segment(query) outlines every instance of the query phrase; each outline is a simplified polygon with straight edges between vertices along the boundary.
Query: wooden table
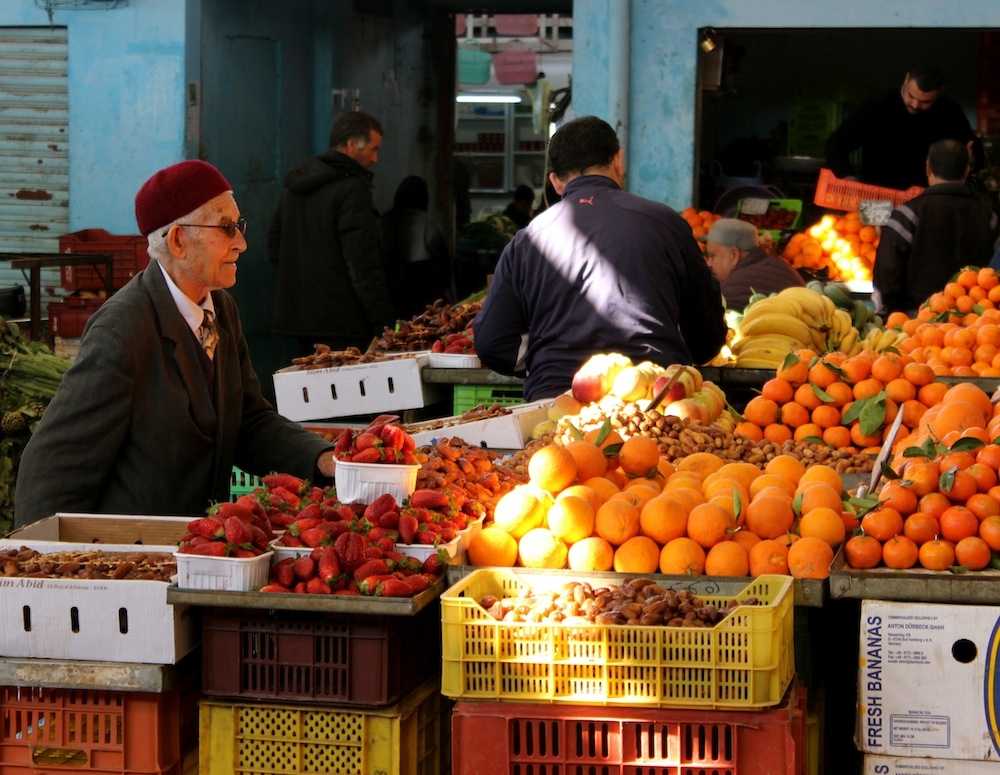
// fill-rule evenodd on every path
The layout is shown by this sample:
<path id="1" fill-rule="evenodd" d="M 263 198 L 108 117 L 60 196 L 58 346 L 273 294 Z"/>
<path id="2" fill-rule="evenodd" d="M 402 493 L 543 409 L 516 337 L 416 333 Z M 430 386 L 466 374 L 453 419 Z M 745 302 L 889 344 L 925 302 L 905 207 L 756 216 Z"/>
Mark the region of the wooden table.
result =
<path id="1" fill-rule="evenodd" d="M 31 337 L 33 341 L 38 341 L 41 335 L 41 269 L 54 267 L 87 265 L 92 266 L 101 277 L 100 265 L 105 267 L 103 278 L 108 298 L 114 293 L 112 270 L 113 260 L 112 254 L 32 253 L 0 253 L 0 261 L 9 261 L 12 268 L 30 271 L 30 305 Z"/>

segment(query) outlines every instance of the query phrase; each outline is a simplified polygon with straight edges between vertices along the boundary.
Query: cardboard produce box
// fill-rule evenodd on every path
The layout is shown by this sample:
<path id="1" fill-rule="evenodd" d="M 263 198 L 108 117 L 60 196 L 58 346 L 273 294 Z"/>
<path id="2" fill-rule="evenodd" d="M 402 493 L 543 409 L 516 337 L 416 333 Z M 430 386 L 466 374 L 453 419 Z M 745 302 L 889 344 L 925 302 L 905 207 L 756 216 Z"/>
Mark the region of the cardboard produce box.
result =
<path id="1" fill-rule="evenodd" d="M 9 540 L 69 542 L 79 544 L 98 543 L 102 544 L 171 546 L 175 549 L 185 532 L 187 524 L 192 520 L 188 517 L 172 517 L 71 513 L 57 513 L 57 514 L 19 528 L 9 534 Z"/>
<path id="2" fill-rule="evenodd" d="M 496 449 L 523 449 L 531 439 L 533 427 L 547 418 L 547 409 L 552 403 L 552 398 L 509 407 L 509 414 L 477 420 L 463 421 L 461 415 L 406 426 L 419 447 L 432 443 L 434 439 L 458 437 L 470 445 Z"/>
<path id="3" fill-rule="evenodd" d="M 998 723 L 1000 707 L 997 680 L 1000 669 L 1000 607 L 944 605 L 864 601 L 861 610 L 859 687 L 856 740 L 861 751 L 884 756 L 985 761 L 1000 758 Z"/>
<path id="4" fill-rule="evenodd" d="M 1000 775 L 1000 761 L 983 762 L 944 759 L 874 756 L 864 756 L 863 775 Z"/>
<path id="5" fill-rule="evenodd" d="M 0 576 L 0 657 L 16 657 L 160 664 L 175 664 L 194 647 L 197 637 L 197 628 L 188 606 L 173 606 L 167 603 L 168 582 L 145 580 L 63 579 Z M 135 553 L 137 546 L 125 545 L 31 541 L 15 538 L 0 541 L 0 551 L 25 546 L 45 554 L 68 551 L 95 551 Z M 171 553 L 176 547 L 145 545 L 140 551 Z"/>

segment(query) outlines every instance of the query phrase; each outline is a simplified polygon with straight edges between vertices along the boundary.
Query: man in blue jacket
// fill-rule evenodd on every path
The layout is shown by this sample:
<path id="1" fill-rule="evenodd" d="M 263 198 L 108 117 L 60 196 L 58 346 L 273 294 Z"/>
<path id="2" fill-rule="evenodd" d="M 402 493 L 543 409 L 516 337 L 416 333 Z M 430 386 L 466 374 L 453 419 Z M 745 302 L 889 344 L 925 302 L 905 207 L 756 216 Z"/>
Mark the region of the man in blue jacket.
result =
<path id="1" fill-rule="evenodd" d="M 474 324 L 476 349 L 485 366 L 501 373 L 517 374 L 522 357 L 526 371 L 525 393 L 528 400 L 550 397 L 569 389 L 574 372 L 594 353 L 616 351 L 636 359 L 663 363 L 704 363 L 717 354 L 725 339 L 726 328 L 719 285 L 711 274 L 686 222 L 671 208 L 624 191 L 624 155 L 612 126 L 595 117 L 581 117 L 561 127 L 549 144 L 549 180 L 563 199 L 519 231 L 501 255 L 490 291 Z"/>

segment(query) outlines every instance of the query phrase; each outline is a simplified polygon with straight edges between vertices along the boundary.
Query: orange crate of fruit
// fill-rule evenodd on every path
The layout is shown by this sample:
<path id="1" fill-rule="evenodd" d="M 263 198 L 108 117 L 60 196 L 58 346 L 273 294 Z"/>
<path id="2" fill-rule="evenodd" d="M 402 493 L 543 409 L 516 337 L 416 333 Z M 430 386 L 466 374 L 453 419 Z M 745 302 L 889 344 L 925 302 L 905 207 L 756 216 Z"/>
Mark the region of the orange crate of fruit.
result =
<path id="1" fill-rule="evenodd" d="M 787 576 L 763 575 L 751 581 L 735 595 L 699 595 L 708 605 L 755 599 L 757 604 L 739 605 L 713 627 L 688 627 L 509 622 L 496 620 L 479 603 L 485 596 L 517 597 L 529 592 L 553 591 L 569 581 L 592 581 L 595 586 L 607 586 L 607 578 L 525 575 L 506 569 L 480 569 L 463 578 L 442 595 L 442 693 L 455 698 L 662 707 L 759 708 L 778 705 L 794 675 L 793 646 L 793 579 Z"/>
<path id="2" fill-rule="evenodd" d="M 924 192 L 922 187 L 914 186 L 904 191 L 853 181 L 837 178 L 830 169 L 821 169 L 814 199 L 815 204 L 825 208 L 849 211 L 857 210 L 861 201 L 872 200 L 890 200 L 895 208 Z"/>

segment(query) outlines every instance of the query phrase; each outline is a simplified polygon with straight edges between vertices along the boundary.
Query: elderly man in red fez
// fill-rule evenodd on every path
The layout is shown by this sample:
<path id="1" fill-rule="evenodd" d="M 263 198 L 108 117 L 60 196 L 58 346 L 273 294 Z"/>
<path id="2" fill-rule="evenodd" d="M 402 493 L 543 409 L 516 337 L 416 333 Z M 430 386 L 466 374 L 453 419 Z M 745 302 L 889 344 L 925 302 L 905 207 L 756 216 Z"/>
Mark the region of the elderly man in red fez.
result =
<path id="1" fill-rule="evenodd" d="M 246 249 L 246 221 L 242 219 L 230 184 L 214 166 L 201 161 L 186 161 L 158 171 L 140 188 L 134 204 L 140 232 L 148 238 L 149 265 L 90 317 L 77 360 L 67 374 L 22 457 L 16 489 L 15 522 L 20 526 L 59 511 L 162 515 L 200 514 L 212 500 L 226 501 L 233 464 L 258 475 L 277 469 L 308 478 L 333 475 L 332 450 L 327 442 L 279 416 L 262 395 L 250 360 L 235 301 L 225 290 L 236 283 L 238 258 Z"/>

